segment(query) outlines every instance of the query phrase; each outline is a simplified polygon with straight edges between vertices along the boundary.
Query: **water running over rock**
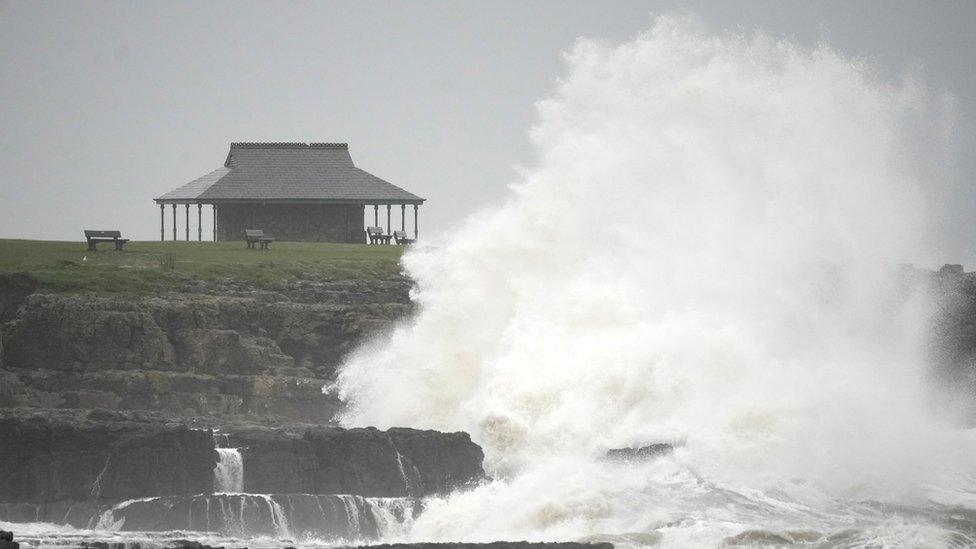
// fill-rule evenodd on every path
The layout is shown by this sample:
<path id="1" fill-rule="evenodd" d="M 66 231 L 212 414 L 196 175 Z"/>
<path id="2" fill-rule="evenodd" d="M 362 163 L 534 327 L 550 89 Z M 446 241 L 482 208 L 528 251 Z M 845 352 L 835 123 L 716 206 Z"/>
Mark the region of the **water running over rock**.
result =
<path id="1" fill-rule="evenodd" d="M 239 449 L 235 448 L 217 448 L 219 460 L 214 469 L 214 487 L 215 491 L 225 493 L 239 493 L 243 492 L 243 463 L 241 454 Z"/>
<path id="2" fill-rule="evenodd" d="M 146 498 L 124 502 L 104 512 L 97 523 L 97 529 L 141 532 L 158 531 L 182 531 L 211 532 L 241 538 L 260 538 L 305 540 L 309 539 L 343 541 L 376 540 L 384 536 L 396 535 L 412 522 L 421 509 L 419 500 L 407 498 L 366 498 L 359 496 L 294 494 L 274 495 L 224 494 Z"/>

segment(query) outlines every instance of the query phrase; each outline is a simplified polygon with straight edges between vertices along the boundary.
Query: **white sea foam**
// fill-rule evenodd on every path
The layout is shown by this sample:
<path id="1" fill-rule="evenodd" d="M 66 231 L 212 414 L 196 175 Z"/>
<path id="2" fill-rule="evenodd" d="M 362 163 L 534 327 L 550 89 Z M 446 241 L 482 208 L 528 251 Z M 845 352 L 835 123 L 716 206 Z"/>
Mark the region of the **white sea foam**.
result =
<path id="1" fill-rule="evenodd" d="M 415 250 L 403 260 L 417 285 L 418 314 L 383 340 L 363 348 L 341 368 L 337 388 L 348 404 L 345 424 L 468 430 L 485 449 L 489 468 L 499 481 L 429 504 L 407 537 L 418 540 L 569 539 L 616 535 L 618 541 L 682 546 L 715 543 L 750 528 L 779 532 L 809 529 L 825 535 L 851 528 L 865 540 L 948 537 L 942 512 L 921 513 L 922 505 L 968 505 L 976 489 L 971 462 L 973 437 L 934 420 L 925 408 L 923 342 L 928 305 L 896 262 L 926 260 L 943 193 L 938 150 L 916 144 L 945 142 L 940 103 L 911 81 L 884 82 L 866 65 L 843 57 L 825 46 L 809 51 L 759 35 L 709 34 L 687 20 L 662 17 L 648 31 L 621 46 L 581 40 L 567 56 L 567 72 L 551 96 L 540 102 L 532 138 L 538 156 L 503 207 L 474 215 L 442 247 Z M 671 458 L 624 466 L 595 459 L 608 449 L 662 440 L 685 441 Z M 897 528 L 886 526 L 893 513 L 903 517 Z"/>

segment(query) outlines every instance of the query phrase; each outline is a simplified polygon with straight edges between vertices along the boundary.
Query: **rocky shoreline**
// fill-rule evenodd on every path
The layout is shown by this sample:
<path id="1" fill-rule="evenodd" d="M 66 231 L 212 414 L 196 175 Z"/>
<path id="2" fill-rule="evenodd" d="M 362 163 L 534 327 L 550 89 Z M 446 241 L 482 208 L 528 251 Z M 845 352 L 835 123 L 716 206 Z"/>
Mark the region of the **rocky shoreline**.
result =
<path id="1" fill-rule="evenodd" d="M 191 530 L 208 523 L 222 505 L 238 505 L 242 523 L 233 526 L 242 530 L 278 520 L 276 516 L 262 517 L 257 500 L 220 499 L 214 473 L 220 458 L 217 447 L 231 444 L 241 457 L 242 493 L 268 499 L 269 509 L 279 499 L 288 503 L 293 528 L 304 505 L 322 515 L 321 501 L 307 499 L 314 494 L 350 496 L 354 506 L 369 507 L 368 498 L 420 498 L 469 486 L 483 480 L 482 452 L 466 433 L 444 433 L 406 429 L 344 429 L 332 426 L 289 425 L 285 428 L 229 427 L 217 433 L 172 422 L 152 421 L 129 414 L 97 410 L 79 418 L 67 413 L 5 412 L 0 417 L 0 439 L 18 441 L 0 447 L 0 519 L 13 522 L 49 522 L 90 529 L 109 518 L 114 523 L 125 517 L 125 529 L 168 530 Z M 368 509 L 341 509 L 341 514 L 357 513 L 366 517 Z M 244 513 L 257 512 L 255 520 L 243 520 Z M 364 523 L 342 515 L 343 523 Z M 106 511 L 114 511 L 119 517 L 105 516 Z"/>
<path id="2" fill-rule="evenodd" d="M 331 540 L 331 546 L 354 540 L 385 541 L 391 528 L 405 528 L 422 512 L 425 500 L 484 482 L 483 451 L 465 434 L 408 429 L 342 429 L 332 421 L 342 402 L 321 389 L 334 381 L 337 366 L 361 344 L 382 334 L 411 312 L 410 281 L 402 277 L 364 282 L 301 282 L 268 290 L 229 281 L 219 286 L 198 285 L 189 293 L 152 296 L 78 295 L 41 291 L 29 275 L 0 274 L 0 440 L 15 441 L 0 446 L 0 522 L 58 524 L 80 529 L 68 545 L 125 549 L 184 546 L 174 532 L 212 532 L 226 539 Z M 949 266 L 936 273 L 906 267 L 905 280 L 923 286 L 936 300 L 929 351 L 934 378 L 963 395 L 976 392 L 976 275 Z M 398 549 L 479 548 L 575 549 L 584 545 L 499 542 L 487 544 L 403 544 L 378 546 Z M 672 449 L 668 443 L 641 448 L 613 450 L 608 460 L 651 459 Z M 160 534 L 126 541 L 87 538 L 89 530 Z M 188 548 L 204 549 L 200 542 L 183 540 Z M 612 549 L 608 543 L 585 546 Z"/>

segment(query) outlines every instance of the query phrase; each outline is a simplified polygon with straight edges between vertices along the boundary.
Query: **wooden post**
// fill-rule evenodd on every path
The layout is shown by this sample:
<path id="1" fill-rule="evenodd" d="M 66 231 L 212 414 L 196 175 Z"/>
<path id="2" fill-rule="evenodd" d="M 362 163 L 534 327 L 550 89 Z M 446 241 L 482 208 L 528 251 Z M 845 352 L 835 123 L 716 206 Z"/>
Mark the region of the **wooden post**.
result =
<path id="1" fill-rule="evenodd" d="M 189 208 L 190 204 L 188 202 L 185 206 L 185 220 L 186 224 L 185 229 L 185 239 L 188 243 L 190 238 L 189 233 L 189 218 L 190 220 Z"/>
<path id="2" fill-rule="evenodd" d="M 414 207 L 414 235 L 415 241 L 418 237 L 418 205 L 414 203 L 413 209 Z"/>
<path id="3" fill-rule="evenodd" d="M 391 231 L 391 221 L 390 223 L 391 215 L 391 205 L 387 203 L 387 235 L 392 234 Z"/>
<path id="4" fill-rule="evenodd" d="M 198 203 L 198 242 L 202 242 L 202 204 Z"/>
<path id="5" fill-rule="evenodd" d="M 401 204 L 401 231 L 405 231 L 405 210 L 406 206 L 405 204 Z"/>
<path id="6" fill-rule="evenodd" d="M 216 204 L 212 204 L 213 222 L 213 241 L 216 243 L 218 240 L 218 229 L 217 231 L 218 223 L 218 209 Z"/>
<path id="7" fill-rule="evenodd" d="M 165 241 L 165 229 L 164 225 L 165 219 L 165 204 L 160 204 L 161 211 L 161 215 L 160 219 L 161 223 L 160 229 L 161 233 L 161 241 Z"/>
<path id="8" fill-rule="evenodd" d="M 177 241 L 177 204 L 174 203 L 172 206 L 173 222 L 173 241 Z"/>
<path id="9" fill-rule="evenodd" d="M 378 215 L 378 205 L 374 205 L 374 226 L 379 226 Z"/>

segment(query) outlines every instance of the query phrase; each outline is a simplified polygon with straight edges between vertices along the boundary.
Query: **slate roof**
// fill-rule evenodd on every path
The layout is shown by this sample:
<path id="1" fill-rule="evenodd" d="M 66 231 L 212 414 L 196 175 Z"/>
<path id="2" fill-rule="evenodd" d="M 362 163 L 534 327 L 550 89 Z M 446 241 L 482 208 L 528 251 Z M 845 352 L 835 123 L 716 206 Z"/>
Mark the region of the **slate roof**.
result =
<path id="1" fill-rule="evenodd" d="M 224 166 L 155 199 L 158 202 L 196 202 L 261 201 L 311 202 L 398 203 L 419 204 L 426 200 L 354 166 L 346 143 L 232 143 Z"/>

